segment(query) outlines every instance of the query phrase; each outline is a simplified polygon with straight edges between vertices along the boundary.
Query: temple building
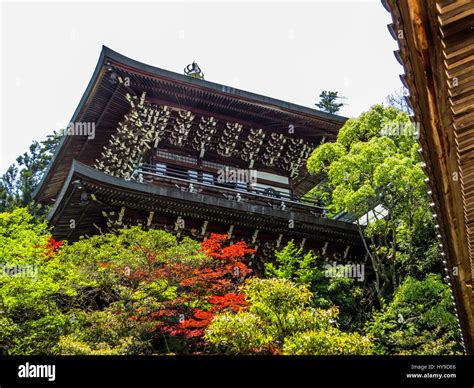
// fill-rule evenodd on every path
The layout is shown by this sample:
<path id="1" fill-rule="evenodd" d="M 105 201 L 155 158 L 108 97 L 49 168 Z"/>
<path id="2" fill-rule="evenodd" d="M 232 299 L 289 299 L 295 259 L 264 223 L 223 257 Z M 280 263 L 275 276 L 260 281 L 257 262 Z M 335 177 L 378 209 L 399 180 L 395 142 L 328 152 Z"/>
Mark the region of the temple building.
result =
<path id="1" fill-rule="evenodd" d="M 104 47 L 93 75 L 56 152 L 35 194 L 37 202 L 52 206 L 48 216 L 55 238 L 74 241 L 81 237 L 115 230 L 136 224 L 144 228 L 162 228 L 176 235 L 204 239 L 212 232 L 226 233 L 231 241 L 243 239 L 258 251 L 256 255 L 264 260 L 277 248 L 292 240 L 298 245 L 329 257 L 353 262 L 362 260 L 365 254 L 357 227 L 352 223 L 326 217 L 325 210 L 304 195 L 323 178 L 307 174 L 305 163 L 314 148 L 322 142 L 334 140 L 346 118 L 207 81 L 196 63 L 190 65 L 180 74 L 143 64 Z"/>
<path id="2" fill-rule="evenodd" d="M 394 22 L 389 25 L 390 34 L 398 41 L 399 50 L 394 53 L 398 61 L 404 66 L 405 72 L 400 78 L 410 93 L 409 102 L 414 112 L 414 119 L 420 127 L 420 151 L 425 163 L 424 168 L 427 175 L 428 194 L 432 197 L 433 215 L 437 221 L 438 236 L 446 270 L 446 282 L 451 286 L 453 301 L 462 331 L 467 353 L 474 354 L 474 298 L 473 285 L 474 263 L 474 2 L 470 0 L 386 0 L 382 2 L 392 16 Z"/>

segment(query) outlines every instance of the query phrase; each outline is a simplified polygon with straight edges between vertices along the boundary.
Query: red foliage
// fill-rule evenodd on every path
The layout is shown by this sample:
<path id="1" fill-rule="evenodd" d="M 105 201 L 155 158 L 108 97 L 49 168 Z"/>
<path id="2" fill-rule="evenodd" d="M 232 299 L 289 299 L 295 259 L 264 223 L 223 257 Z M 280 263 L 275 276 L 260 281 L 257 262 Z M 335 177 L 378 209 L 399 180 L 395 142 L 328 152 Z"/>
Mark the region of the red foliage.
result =
<path id="1" fill-rule="evenodd" d="M 181 335 L 190 338 L 201 337 L 204 331 L 217 313 L 228 310 L 237 311 L 246 305 L 244 295 L 236 291 L 238 287 L 252 271 L 247 266 L 244 262 L 246 255 L 254 253 L 243 241 L 226 246 L 227 235 L 211 234 L 210 238 L 201 243 L 201 252 L 214 259 L 198 267 L 181 263 L 167 263 L 152 271 L 134 271 L 130 277 L 148 280 L 159 278 L 166 279 L 169 283 L 177 286 L 179 297 L 165 304 L 164 308 L 141 318 L 151 321 L 158 321 L 155 330 L 173 336 Z M 157 256 L 152 252 L 146 252 L 148 257 L 152 260 Z M 133 319 L 138 319 L 136 314 Z"/>
<path id="2" fill-rule="evenodd" d="M 209 301 L 213 306 L 213 311 L 220 311 L 224 310 L 229 309 L 236 312 L 247 305 L 244 294 L 240 293 L 234 293 L 229 293 L 222 296 L 216 295 L 212 296 Z"/>
<path id="3" fill-rule="evenodd" d="M 63 245 L 63 242 L 62 241 L 58 241 L 51 237 L 51 238 L 48 239 L 48 242 L 45 248 L 46 248 L 46 256 L 49 257 L 50 257 L 58 252 L 59 248 Z"/>
<path id="4" fill-rule="evenodd" d="M 247 244 L 243 241 L 238 242 L 228 246 L 223 246 L 227 239 L 227 235 L 223 234 L 218 234 L 212 233 L 210 238 L 202 242 L 200 251 L 206 253 L 207 255 L 216 259 L 225 260 L 241 260 L 246 254 L 252 254 L 256 251 L 254 249 L 248 248 Z"/>
<path id="5" fill-rule="evenodd" d="M 201 244 L 201 252 L 205 253 L 216 260 L 216 265 L 204 268 L 199 268 L 193 271 L 192 276 L 185 279 L 180 283 L 182 286 L 193 287 L 193 291 L 205 299 L 211 305 L 205 310 L 196 308 L 192 310 L 192 315 L 181 323 L 181 329 L 183 329 L 185 337 L 190 337 L 201 336 L 206 327 L 209 325 L 216 313 L 226 310 L 231 310 L 235 312 L 246 305 L 244 295 L 236 292 L 237 286 L 252 272 L 242 261 L 247 254 L 255 253 L 255 250 L 248 248 L 245 242 L 242 241 L 228 246 L 224 246 L 227 235 L 211 234 L 210 238 L 205 241 Z"/>

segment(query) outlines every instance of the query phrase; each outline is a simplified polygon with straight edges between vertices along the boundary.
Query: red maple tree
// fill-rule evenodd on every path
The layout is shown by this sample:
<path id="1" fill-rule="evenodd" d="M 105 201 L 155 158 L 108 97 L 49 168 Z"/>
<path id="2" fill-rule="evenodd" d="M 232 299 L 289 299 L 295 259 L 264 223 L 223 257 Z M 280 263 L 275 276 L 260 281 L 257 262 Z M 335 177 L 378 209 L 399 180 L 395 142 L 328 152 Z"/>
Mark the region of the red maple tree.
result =
<path id="1" fill-rule="evenodd" d="M 59 249 L 63 244 L 63 242 L 59 240 L 55 240 L 54 238 L 50 237 L 46 245 L 46 251 L 45 253 L 47 257 L 51 257 L 53 255 L 58 253 Z"/>
<path id="2" fill-rule="evenodd" d="M 252 271 L 245 263 L 246 256 L 255 252 L 243 240 L 226 246 L 227 234 L 211 234 L 210 238 L 202 242 L 200 251 L 213 259 L 196 268 L 188 267 L 181 264 L 171 264 L 163 266 L 162 271 L 175 280 L 182 287 L 181 298 L 170 303 L 165 310 L 159 313 L 172 317 L 169 322 L 163 322 L 158 325 L 158 329 L 171 335 L 183 335 L 188 338 L 201 337 L 204 331 L 217 313 L 227 310 L 237 311 L 246 304 L 243 294 L 237 291 L 238 287 Z M 199 307 L 187 307 L 195 303 L 189 303 L 198 300 Z"/>
<path id="3" fill-rule="evenodd" d="M 139 312 L 131 318 L 135 320 L 144 319 L 157 322 L 155 330 L 169 336 L 199 339 L 216 314 L 223 311 L 237 311 L 246 305 L 244 295 L 238 291 L 238 287 L 252 271 L 245 263 L 247 256 L 255 252 L 243 241 L 227 245 L 227 234 L 212 234 L 209 238 L 201 243 L 200 252 L 204 253 L 210 260 L 205 260 L 198 267 L 180 262 L 168 262 L 151 271 L 138 270 L 130 274 L 130 278 L 151 280 L 159 278 L 164 279 L 170 284 L 177 286 L 178 297 L 165 303 L 163 308 L 141 317 Z M 156 261 L 156 255 L 152 252 L 146 252 L 151 262 Z"/>

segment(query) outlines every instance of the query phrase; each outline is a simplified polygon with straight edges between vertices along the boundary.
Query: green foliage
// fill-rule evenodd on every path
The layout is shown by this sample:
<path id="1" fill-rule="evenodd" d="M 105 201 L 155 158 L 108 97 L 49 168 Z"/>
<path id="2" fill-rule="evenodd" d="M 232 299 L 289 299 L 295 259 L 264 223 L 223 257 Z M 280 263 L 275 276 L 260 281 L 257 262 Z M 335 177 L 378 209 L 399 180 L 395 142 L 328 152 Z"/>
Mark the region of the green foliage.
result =
<path id="1" fill-rule="evenodd" d="M 367 326 L 367 331 L 373 336 L 379 353 L 407 355 L 414 354 L 439 355 L 460 354 L 459 332 L 454 314 L 448 286 L 441 281 L 438 275 L 430 274 L 422 281 L 408 277 L 399 288 L 395 294 L 392 302 L 380 311 L 374 313 L 373 320 Z"/>
<path id="2" fill-rule="evenodd" d="M 123 313 L 122 306 L 117 303 L 102 311 L 90 311 L 78 310 L 70 313 L 71 328 L 68 335 L 61 337 L 57 345 L 58 352 L 63 355 L 122 355 L 145 354 L 153 351 L 150 345 L 152 336 L 151 332 L 154 327 L 153 322 L 139 323 L 130 319 L 127 315 Z"/>
<path id="3" fill-rule="evenodd" d="M 39 255 L 41 257 L 45 250 L 49 237 L 50 237 L 46 223 L 34 223 L 33 216 L 28 213 L 26 209 L 18 208 L 9 213 L 0 213 L 0 264 L 35 263 Z"/>
<path id="4" fill-rule="evenodd" d="M 176 297 L 176 286 L 172 286 L 162 279 L 144 281 L 125 276 L 125 272 L 132 274 L 139 270 L 151 270 L 150 253 L 161 255 L 160 260 L 164 261 L 168 259 L 185 263 L 207 260 L 199 251 L 200 244 L 187 238 L 179 246 L 174 236 L 162 231 L 143 232 L 137 228 L 122 231 L 119 235 L 103 235 L 81 240 L 74 244 L 63 246 L 58 254 L 50 249 L 51 239 L 46 223 L 33 223 L 33 216 L 24 209 L 16 209 L 10 213 L 0 213 L 0 264 L 6 269 L 14 265 L 31 266 L 37 270 L 30 276 L 0 276 L 0 352 L 4 354 L 129 354 L 143 353 L 149 349 L 151 323 L 134 321 L 130 319 L 138 310 L 143 314 L 160 308 L 162 302 Z"/>
<path id="5" fill-rule="evenodd" d="M 357 333 L 343 333 L 333 329 L 325 331 L 310 331 L 296 334 L 288 339 L 284 344 L 283 353 L 289 355 L 368 355 L 373 354 L 372 344 L 368 337 L 364 337 Z"/>
<path id="6" fill-rule="evenodd" d="M 202 337 L 202 332 L 217 311 L 238 310 L 240 304 L 245 303 L 243 296 L 234 292 L 235 285 L 251 271 L 239 260 L 250 251 L 243 242 L 222 246 L 226 236 L 216 235 L 201 243 L 185 238 L 179 243 L 175 236 L 163 231 L 155 230 L 145 231 L 138 227 L 122 230 L 115 234 L 99 235 L 70 244 L 57 242 L 52 239 L 45 223 L 33 223 L 33 216 L 25 209 L 17 209 L 10 213 L 0 213 L 0 246 L 2 271 L 0 275 L 0 354 L 19 355 L 54 354 L 132 354 L 189 353 L 193 351 L 190 347 L 193 337 Z M 33 276 L 19 276 L 2 270 L 15 265 L 34 266 Z M 240 272 L 240 277 L 233 276 L 236 266 Z"/>
<path id="7" fill-rule="evenodd" d="M 66 329 L 68 321 L 63 308 L 76 293 L 73 283 L 79 284 L 80 280 L 72 266 L 62 262 L 47 249 L 50 237 L 46 225 L 32 223 L 32 216 L 24 209 L 17 209 L 10 213 L 0 213 L 0 262 L 3 270 L 17 266 L 25 272 L 18 272 L 15 276 L 11 273 L 7 274 L 3 271 L 0 275 L 0 353 L 14 355 L 47 354 L 53 353 L 53 349 L 59 338 Z"/>
<path id="8" fill-rule="evenodd" d="M 425 276 L 430 272 L 440 272 L 441 266 L 433 220 L 429 207 L 421 164 L 417 150 L 418 146 L 407 114 L 392 106 L 386 107 L 377 105 L 358 117 L 348 120 L 339 133 L 336 144 L 323 144 L 314 151 L 307 164 L 309 171 L 313 174 L 326 173 L 327 180 L 308 194 L 320 199 L 333 215 L 341 211 L 354 214 L 357 218 L 372 213 L 373 217 L 364 228 L 358 223 L 375 276 L 372 290 L 383 310 L 373 313 L 372 321 L 367 322 L 368 332 L 376 338 L 377 352 L 389 354 L 451 354 L 457 351 L 457 331 L 452 313 L 448 288 L 434 275 Z M 381 213 L 371 212 L 376 206 L 382 207 Z"/>
<path id="9" fill-rule="evenodd" d="M 310 305 L 312 294 L 304 285 L 297 285 L 286 279 L 260 279 L 254 278 L 247 281 L 243 288 L 247 300 L 249 304 L 246 310 L 235 314 L 227 313 L 216 316 L 206 332 L 206 339 L 218 350 L 233 354 L 264 353 L 301 354 L 354 354 L 360 350 L 369 353 L 371 348 L 370 340 L 355 333 L 349 335 L 340 331 L 336 323 L 338 312 L 337 306 L 327 310 L 317 309 Z M 304 346 L 302 339 L 304 335 L 314 338 L 326 336 L 327 340 L 319 342 L 315 339 L 310 346 Z M 367 345 L 358 347 L 357 342 L 362 342 Z M 339 343 L 346 343 L 345 347 L 338 346 Z"/>
<path id="10" fill-rule="evenodd" d="M 324 184 L 313 189 L 308 195 L 313 195 L 329 209 L 329 215 L 334 215 L 342 211 L 353 214 L 358 218 L 368 214 L 378 205 L 383 211 L 382 215 L 377 213 L 364 229 L 360 227 L 365 239 L 368 254 L 376 274 L 374 285 L 374 292 L 381 306 L 397 288 L 406 275 L 422 277 L 424 271 L 435 271 L 440 268 L 440 258 L 436 259 L 436 242 L 434 225 L 429 206 L 421 163 L 416 150 L 418 146 L 407 114 L 391 106 L 387 107 L 377 105 L 357 118 L 348 120 L 339 133 L 336 144 L 323 144 L 316 149 L 308 160 L 307 167 L 311 174 L 326 173 L 328 179 Z"/>
<path id="11" fill-rule="evenodd" d="M 309 252 L 304 255 L 302 249 L 296 247 L 292 239 L 283 249 L 275 252 L 275 263 L 266 263 L 265 265 L 266 275 L 291 280 L 298 284 L 310 285 L 315 279 L 319 273 L 317 266 L 317 257 Z"/>
<path id="12" fill-rule="evenodd" d="M 0 264 L 5 268 L 13 265 L 34 266 L 33 277 L 2 273 L 0 277 L 0 355 L 67 354 L 74 355 L 99 354 L 110 355 L 129 354 L 186 353 L 182 339 L 156 329 L 163 323 L 175 319 L 177 311 L 198 311 L 193 319 L 186 320 L 190 333 L 214 318 L 206 331 L 205 338 L 214 350 L 232 354 L 371 354 L 374 350 L 370 337 L 376 338 L 376 352 L 387 354 L 459 354 L 459 337 L 448 288 L 437 276 L 431 275 L 420 281 L 409 278 L 400 286 L 391 303 L 378 312 L 374 312 L 372 321 L 366 324 L 368 337 L 355 332 L 343 332 L 337 322 L 342 321 L 344 329 L 354 328 L 338 316 L 340 305 L 342 310 L 341 318 L 360 315 L 356 307 L 362 303 L 353 279 L 341 277 L 327 277 L 317 257 L 304 253 L 292 243 L 277 253 L 277 263 L 267 266 L 267 274 L 274 279 L 250 279 L 241 288 L 247 304 L 239 302 L 239 294 L 227 294 L 214 300 L 205 297 L 206 288 L 214 287 L 217 283 L 203 283 L 206 271 L 224 261 L 229 256 L 242 255 L 242 247 L 234 246 L 215 251 L 212 257 L 202 252 L 202 245 L 188 238 L 179 243 L 175 237 L 163 231 L 144 231 L 137 227 L 123 230 L 116 234 L 99 235 L 61 246 L 52 240 L 46 224 L 33 222 L 33 216 L 25 209 L 16 209 L 12 213 L 0 213 Z M 190 287 L 193 283 L 178 276 L 176 270 L 188 275 L 197 274 L 198 289 Z M 211 302 L 233 307 L 211 313 Z M 208 248 L 218 247 L 215 242 L 209 241 Z M 172 268 L 171 272 L 163 272 L 163 268 Z M 241 309 L 231 304 L 240 303 Z M 212 277 L 218 272 L 208 272 Z"/>
<path id="13" fill-rule="evenodd" d="M 120 230 L 118 234 L 97 235 L 64 247 L 60 254 L 64 261 L 73 264 L 88 281 L 87 285 L 77 290 L 76 304 L 80 309 L 74 311 L 75 323 L 67 335 L 62 337 L 57 347 L 62 354 L 141 354 L 155 353 L 159 351 L 154 346 L 160 333 L 153 333 L 158 321 L 142 319 L 164 308 L 166 303 L 177 298 L 178 284 L 173 284 L 171 279 L 164 279 L 155 275 L 162 264 L 177 263 L 196 268 L 209 259 L 203 254 L 199 252 L 200 244 L 188 238 L 179 243 L 174 236 L 164 231 L 156 230 L 143 231 L 138 226 L 133 228 Z"/>
<path id="14" fill-rule="evenodd" d="M 363 308 L 364 293 L 361 287 L 354 278 L 350 278 L 343 276 L 333 276 L 336 274 L 329 274 L 326 268 L 328 264 L 321 258 L 319 258 L 310 252 L 304 254 L 302 249 L 296 247 L 292 240 L 281 250 L 275 252 L 275 263 L 267 263 L 265 266 L 267 276 L 290 280 L 297 284 L 305 285 L 312 293 L 312 304 L 314 307 L 327 309 L 334 305 L 340 308 L 340 318 L 339 322 L 342 328 L 347 329 L 357 329 L 365 319 Z M 340 270 L 344 269 L 341 265 Z"/>
<path id="15" fill-rule="evenodd" d="M 265 322 L 257 315 L 246 312 L 241 312 L 237 314 L 226 313 L 216 316 L 206 332 L 205 338 L 214 346 L 216 350 L 233 354 L 247 354 L 254 351 L 257 352 L 269 348 L 274 339 L 272 335 L 266 328 Z"/>
<path id="16" fill-rule="evenodd" d="M 337 99 L 342 97 L 338 97 L 338 92 L 330 91 L 322 91 L 320 95 L 320 102 L 315 104 L 320 110 L 333 114 L 337 113 L 344 104 L 343 103 L 339 103 L 338 104 Z"/>
<path id="17" fill-rule="evenodd" d="M 40 213 L 39 209 L 34 206 L 32 202 L 33 200 L 32 195 L 47 167 L 57 146 L 61 139 L 61 133 L 55 131 L 52 135 L 47 136 L 46 140 L 40 142 L 34 141 L 30 146 L 27 152 L 20 156 L 16 160 L 16 164 L 11 165 L 7 170 L 0 178 L 0 211 L 12 210 L 16 207 L 28 207 L 33 213 L 38 214 Z"/>
<path id="18" fill-rule="evenodd" d="M 330 166 L 332 162 L 341 158 L 346 152 L 346 150 L 342 144 L 335 142 L 331 142 L 329 143 L 325 143 L 316 148 L 311 156 L 308 160 L 308 168 L 310 172 L 314 174 L 321 173 L 327 173 Z"/>
<path id="19" fill-rule="evenodd" d="M 382 132 L 388 127 L 397 128 L 401 125 L 405 126 L 410 124 L 410 120 L 407 114 L 391 106 L 387 107 L 380 105 L 375 105 L 368 111 L 363 113 L 357 118 L 352 118 L 348 120 L 338 134 L 337 142 L 349 149 L 354 144 L 363 141 L 368 141 L 375 137 L 379 137 Z M 398 136 L 394 132 L 392 139 L 396 141 L 400 148 L 405 148 L 401 145 L 407 141 L 410 143 L 410 139 L 405 136 Z"/>

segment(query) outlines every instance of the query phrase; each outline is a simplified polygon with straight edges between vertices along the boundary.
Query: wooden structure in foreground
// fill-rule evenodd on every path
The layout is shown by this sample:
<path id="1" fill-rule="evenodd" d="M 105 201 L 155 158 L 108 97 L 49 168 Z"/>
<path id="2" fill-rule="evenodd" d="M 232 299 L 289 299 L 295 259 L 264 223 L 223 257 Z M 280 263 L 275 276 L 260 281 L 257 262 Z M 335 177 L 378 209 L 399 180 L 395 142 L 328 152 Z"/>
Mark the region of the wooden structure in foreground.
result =
<path id="1" fill-rule="evenodd" d="M 244 240 L 257 250 L 256 256 L 263 260 L 292 238 L 299 246 L 346 261 L 358 261 L 365 255 L 356 225 L 325 218 L 324 209 L 302 197 L 321 177 L 309 177 L 304 166 L 312 150 L 323 141 L 334 140 L 345 118 L 192 77 L 164 70 L 135 61 L 104 47 L 92 78 L 46 173 L 35 194 L 36 200 L 52 207 L 48 216 L 56 238 L 74 240 L 80 237 L 113 230 L 130 225 L 139 225 L 145 228 L 163 228 L 179 236 L 189 235 L 196 239 L 205 239 L 211 232 L 226 233 L 230 240 Z"/>
<path id="2" fill-rule="evenodd" d="M 384 0 L 383 4 L 392 15 L 393 22 L 388 29 L 399 44 L 399 51 L 395 52 L 397 60 L 405 67 L 405 74 L 401 76 L 402 82 L 410 91 L 409 101 L 420 127 L 421 152 L 426 164 L 427 181 L 433 200 L 434 215 L 438 221 L 440 241 L 448 271 L 447 280 L 452 286 L 453 296 L 457 309 L 467 350 L 470 354 L 474 354 L 474 304 L 473 283 L 474 261 L 474 2 L 470 0 Z"/>

